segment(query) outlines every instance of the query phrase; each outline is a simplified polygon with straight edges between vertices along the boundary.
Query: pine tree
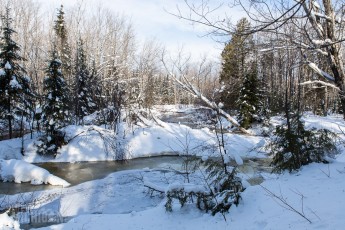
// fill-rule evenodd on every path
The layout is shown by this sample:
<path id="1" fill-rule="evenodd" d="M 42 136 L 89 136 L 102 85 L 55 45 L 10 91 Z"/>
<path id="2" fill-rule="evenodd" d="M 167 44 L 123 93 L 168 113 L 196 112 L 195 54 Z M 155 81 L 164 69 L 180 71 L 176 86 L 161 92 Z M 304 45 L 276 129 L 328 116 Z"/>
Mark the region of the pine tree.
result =
<path id="1" fill-rule="evenodd" d="M 58 57 L 56 50 L 54 48 L 47 72 L 46 71 L 47 75 L 44 80 L 44 89 L 45 95 L 43 109 L 42 111 L 43 115 L 43 124 L 45 128 L 45 135 L 41 139 L 42 143 L 39 147 L 39 153 L 53 155 L 55 155 L 57 150 L 64 142 L 64 135 L 61 131 L 61 128 L 68 124 L 69 120 L 68 105 L 68 89 L 61 70 L 62 65 L 61 61 Z"/>
<path id="2" fill-rule="evenodd" d="M 239 90 L 243 81 L 243 78 L 247 68 L 247 64 L 253 45 L 253 40 L 252 36 L 246 36 L 242 34 L 249 29 L 250 25 L 249 21 L 245 18 L 243 18 L 236 24 L 236 29 L 232 36 L 231 40 L 226 45 L 221 55 L 222 57 L 222 70 L 220 76 L 220 81 L 223 86 L 221 93 L 221 100 L 224 105 L 224 109 L 236 109 L 236 101 L 239 95 Z"/>
<path id="3" fill-rule="evenodd" d="M 19 54 L 20 50 L 19 45 L 12 39 L 14 31 L 11 26 L 13 20 L 10 16 L 10 8 L 6 7 L 5 15 L 2 15 L 1 41 L 0 62 L 0 115 L 1 119 L 6 119 L 8 123 L 9 133 L 9 138 L 12 138 L 14 122 L 17 116 L 21 116 L 21 119 L 30 115 L 32 110 L 33 93 L 30 88 L 30 79 L 26 74 L 26 70 L 19 64 L 25 59 Z"/>
<path id="4" fill-rule="evenodd" d="M 75 113 L 77 121 L 81 121 L 83 124 L 83 117 L 90 114 L 95 111 L 95 103 L 93 102 L 91 87 L 90 74 L 87 65 L 86 54 L 85 56 L 84 45 L 82 39 L 79 39 L 77 51 L 76 66 L 76 71 L 74 87 L 75 94 L 75 103 L 74 101 L 75 109 Z"/>
<path id="5" fill-rule="evenodd" d="M 255 121 L 257 117 L 259 101 L 258 92 L 258 81 L 257 77 L 256 68 L 253 68 L 253 70 L 250 70 L 245 76 L 243 83 L 237 103 L 239 108 L 239 114 L 238 116 L 241 127 L 245 128 L 246 129 L 250 128 L 251 124 Z"/>
<path id="6" fill-rule="evenodd" d="M 62 70 L 64 75 L 67 80 L 72 76 L 71 55 L 71 50 L 68 41 L 68 36 L 66 27 L 65 23 L 63 6 L 62 4 L 59 10 L 58 9 L 57 20 L 55 20 L 54 29 L 57 38 L 57 42 L 56 46 L 58 54 L 62 63 Z"/>

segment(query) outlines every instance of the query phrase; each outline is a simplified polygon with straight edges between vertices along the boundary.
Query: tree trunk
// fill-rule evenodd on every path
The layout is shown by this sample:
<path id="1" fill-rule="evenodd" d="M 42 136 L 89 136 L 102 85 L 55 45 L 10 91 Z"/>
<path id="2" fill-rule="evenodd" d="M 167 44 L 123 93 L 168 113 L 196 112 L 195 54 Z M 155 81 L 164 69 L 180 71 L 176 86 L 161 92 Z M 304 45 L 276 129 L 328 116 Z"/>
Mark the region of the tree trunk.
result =
<path id="1" fill-rule="evenodd" d="M 330 67 L 334 77 L 336 86 L 340 88 L 339 95 L 340 97 L 344 121 L 345 119 L 345 90 L 344 83 L 345 75 L 341 55 L 339 51 L 341 47 L 339 43 L 337 43 L 329 46 L 327 52 L 328 50 L 328 61 L 330 65 Z M 332 41 L 336 41 L 337 40 L 335 36 L 335 18 L 334 11 L 332 5 L 332 1 L 330 0 L 323 0 L 323 2 L 325 10 L 325 15 L 329 16 L 332 19 L 326 21 L 326 37 Z"/>
<path id="2" fill-rule="evenodd" d="M 10 104 L 8 110 L 8 116 L 7 114 L 8 118 L 9 134 L 9 139 L 12 139 L 12 131 L 13 133 L 12 128 L 12 124 L 11 111 Z"/>

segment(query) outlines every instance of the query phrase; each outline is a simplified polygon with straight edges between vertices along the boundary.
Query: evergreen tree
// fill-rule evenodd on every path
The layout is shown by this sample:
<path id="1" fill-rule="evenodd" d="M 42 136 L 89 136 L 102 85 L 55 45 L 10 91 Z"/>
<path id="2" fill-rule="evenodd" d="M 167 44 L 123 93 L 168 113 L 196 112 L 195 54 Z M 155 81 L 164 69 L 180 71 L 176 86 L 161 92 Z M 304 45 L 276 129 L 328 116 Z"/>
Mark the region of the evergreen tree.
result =
<path id="1" fill-rule="evenodd" d="M 238 116 L 241 127 L 248 129 L 255 120 L 257 120 L 258 116 L 257 117 L 259 101 L 258 92 L 258 81 L 257 77 L 256 68 L 254 68 L 254 70 L 249 71 L 245 76 L 243 83 L 237 103 L 239 108 L 239 114 Z"/>
<path id="2" fill-rule="evenodd" d="M 335 145 L 336 135 L 330 131 L 325 129 L 315 130 L 317 129 L 306 130 L 299 114 L 290 114 L 286 124 L 277 126 L 274 134 L 274 138 L 268 147 L 270 147 L 273 158 L 272 164 L 274 167 L 273 171 L 278 172 L 285 170 L 293 171 L 298 169 L 302 166 L 314 162 L 323 162 L 327 164 L 326 155 L 336 151 L 336 143 Z"/>
<path id="3" fill-rule="evenodd" d="M 90 87 L 89 90 L 92 97 L 92 100 L 95 104 L 94 110 L 99 110 L 105 107 L 104 101 L 102 99 L 102 86 L 101 81 L 99 78 L 99 74 L 98 74 L 95 60 L 92 60 L 91 67 L 89 82 Z"/>
<path id="4" fill-rule="evenodd" d="M 241 85 L 243 81 L 243 78 L 247 68 L 247 63 L 251 52 L 253 48 L 253 40 L 252 36 L 248 36 L 242 34 L 249 29 L 250 25 L 249 21 L 245 18 L 243 18 L 236 24 L 236 29 L 232 36 L 231 40 L 226 45 L 221 55 L 222 57 L 222 70 L 220 76 L 220 81 L 223 85 L 221 93 L 221 100 L 224 105 L 224 109 L 232 109 L 236 108 L 236 101 L 238 98 Z"/>
<path id="5" fill-rule="evenodd" d="M 65 23 L 63 6 L 62 4 L 59 10 L 58 9 L 57 20 L 55 20 L 54 29 L 57 38 L 57 42 L 56 46 L 58 55 L 59 56 L 62 63 L 62 70 L 64 75 L 67 80 L 71 80 L 68 78 L 70 78 L 72 74 L 71 57 L 71 51 L 70 47 L 68 43 L 68 36 L 66 27 Z"/>
<path id="6" fill-rule="evenodd" d="M 68 106 L 68 89 L 61 70 L 62 65 L 61 61 L 58 57 L 56 50 L 54 48 L 47 72 L 46 71 L 47 75 L 44 80 L 44 91 L 45 93 L 43 109 L 42 111 L 43 115 L 43 124 L 45 128 L 45 135 L 41 139 L 42 142 L 39 149 L 39 153 L 53 155 L 55 155 L 57 150 L 64 142 L 64 135 L 61 131 L 61 128 L 68 124 L 69 119 Z"/>
<path id="7" fill-rule="evenodd" d="M 85 56 L 84 45 L 81 38 L 78 43 L 77 49 L 76 66 L 76 73 L 74 87 L 75 94 L 74 100 L 75 98 L 74 106 L 75 104 L 75 113 L 78 124 L 81 119 L 83 124 L 83 117 L 90 114 L 95 111 L 95 103 L 93 102 L 91 87 L 90 74 L 87 65 L 86 54 Z"/>
<path id="8" fill-rule="evenodd" d="M 146 83 L 144 87 L 144 95 L 143 106 L 146 108 L 150 108 L 155 104 L 156 100 L 156 93 L 157 83 L 155 77 L 152 72 L 149 72 L 147 78 Z"/>
<path id="9" fill-rule="evenodd" d="M 161 103 L 164 104 L 173 104 L 174 100 L 174 96 L 173 93 L 174 91 L 172 86 L 171 85 L 171 84 L 169 76 L 163 76 L 163 77 L 160 90 L 161 99 Z"/>
<path id="10" fill-rule="evenodd" d="M 5 15 L 2 15 L 1 41 L 0 62 L 0 118 L 8 121 L 9 138 L 12 138 L 14 122 L 17 116 L 21 116 L 21 119 L 30 115 L 33 108 L 32 107 L 33 94 L 30 88 L 30 78 L 26 75 L 26 71 L 19 63 L 25 59 L 19 55 L 20 47 L 12 38 L 15 32 L 11 27 L 12 19 L 10 16 L 10 8 L 6 7 Z"/>

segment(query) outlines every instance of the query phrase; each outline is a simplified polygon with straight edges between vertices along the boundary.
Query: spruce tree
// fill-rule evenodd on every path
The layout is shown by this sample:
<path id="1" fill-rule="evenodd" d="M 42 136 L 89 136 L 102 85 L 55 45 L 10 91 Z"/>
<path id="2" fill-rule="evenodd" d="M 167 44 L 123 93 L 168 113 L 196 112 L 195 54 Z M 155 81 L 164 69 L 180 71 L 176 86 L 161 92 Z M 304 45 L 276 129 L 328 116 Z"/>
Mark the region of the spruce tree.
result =
<path id="1" fill-rule="evenodd" d="M 231 40 L 227 43 L 221 55 L 222 57 L 222 68 L 219 80 L 223 86 L 221 92 L 221 100 L 224 105 L 224 109 L 234 109 L 237 107 L 236 102 L 239 96 L 241 84 L 242 84 L 244 75 L 247 69 L 248 60 L 252 51 L 253 47 L 253 37 L 250 35 L 244 35 L 245 31 L 250 28 L 250 23 L 246 18 L 242 18 L 236 25 L 236 29 L 232 36 Z"/>
<path id="2" fill-rule="evenodd" d="M 68 89 L 61 70 L 62 63 L 61 62 L 54 47 L 50 63 L 46 73 L 47 75 L 44 80 L 44 91 L 45 93 L 43 109 L 42 111 L 43 115 L 43 124 L 45 128 L 45 135 L 41 139 L 42 142 L 39 149 L 39 153 L 52 155 L 56 155 L 57 150 L 64 142 L 64 135 L 61 131 L 61 128 L 68 124 L 69 120 L 68 105 Z"/>
<path id="3" fill-rule="evenodd" d="M 75 84 L 74 82 L 75 100 L 74 104 L 75 106 L 75 112 L 77 123 L 83 123 L 83 117 L 90 114 L 95 111 L 95 104 L 93 101 L 91 88 L 90 73 L 88 69 L 86 57 L 84 49 L 84 45 L 82 39 L 79 40 L 77 48 L 76 67 Z"/>
<path id="4" fill-rule="evenodd" d="M 11 28 L 12 20 L 10 16 L 10 8 L 6 7 L 5 14 L 1 16 L 2 21 L 1 34 L 0 68 L 0 118 L 8 121 L 9 138 L 12 138 L 14 122 L 19 115 L 22 119 L 30 115 L 33 108 L 32 107 L 33 94 L 30 88 L 30 79 L 26 74 L 25 70 L 20 63 L 25 60 L 20 54 L 20 47 L 12 38 L 15 31 Z"/>
<path id="5" fill-rule="evenodd" d="M 258 90 L 258 81 L 257 77 L 256 68 L 253 68 L 255 69 L 249 71 L 245 76 L 242 87 L 241 88 L 239 98 L 237 102 L 239 108 L 239 112 L 238 119 L 241 126 L 242 127 L 246 129 L 250 128 L 252 123 L 257 119 L 258 107 L 259 103 Z"/>
<path id="6" fill-rule="evenodd" d="M 56 35 L 57 41 L 56 46 L 57 52 L 59 56 L 62 63 L 61 67 L 66 79 L 71 80 L 69 79 L 72 75 L 71 56 L 71 50 L 68 41 L 68 35 L 65 21 L 64 14 L 63 6 L 62 4 L 59 10 L 58 9 L 57 19 L 55 20 L 54 29 Z"/>

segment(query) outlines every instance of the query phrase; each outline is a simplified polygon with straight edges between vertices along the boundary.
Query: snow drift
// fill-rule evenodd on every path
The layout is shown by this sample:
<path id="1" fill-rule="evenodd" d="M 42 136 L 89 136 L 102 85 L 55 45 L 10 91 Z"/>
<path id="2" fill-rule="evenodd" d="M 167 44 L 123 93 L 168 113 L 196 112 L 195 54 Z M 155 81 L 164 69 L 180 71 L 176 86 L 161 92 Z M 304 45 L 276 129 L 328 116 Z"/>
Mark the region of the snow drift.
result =
<path id="1" fill-rule="evenodd" d="M 64 180 L 51 174 L 46 170 L 37 166 L 31 164 L 21 160 L 17 160 L 11 159 L 13 160 L 0 160 L 0 179 L 5 182 L 9 181 L 13 181 L 16 183 L 26 182 L 30 182 L 35 185 L 43 184 L 49 184 L 57 186 L 59 185 L 65 187 L 69 186 L 70 184 Z"/>

